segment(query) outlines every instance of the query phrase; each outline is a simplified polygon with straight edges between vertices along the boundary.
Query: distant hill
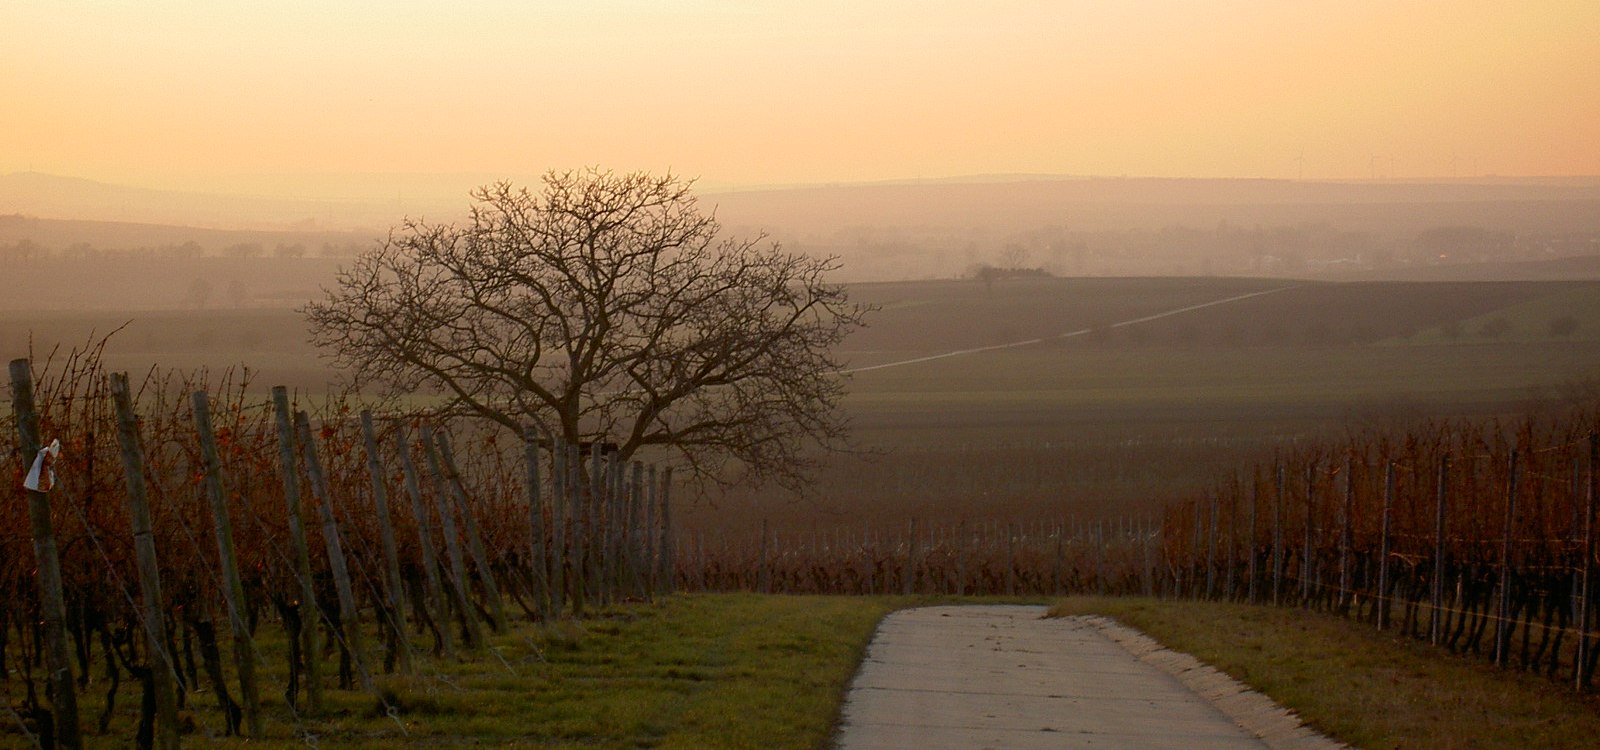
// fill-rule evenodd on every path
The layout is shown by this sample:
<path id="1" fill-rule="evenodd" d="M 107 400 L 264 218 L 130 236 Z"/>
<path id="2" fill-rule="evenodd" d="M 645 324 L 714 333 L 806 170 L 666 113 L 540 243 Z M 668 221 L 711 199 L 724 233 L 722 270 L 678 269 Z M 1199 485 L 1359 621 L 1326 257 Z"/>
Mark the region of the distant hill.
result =
<path id="1" fill-rule="evenodd" d="M 1363 281 L 1374 280 L 1430 282 L 1481 281 L 1565 281 L 1600 280 L 1600 255 L 1579 256 L 1526 261 L 1470 263 L 1422 266 L 1343 274 L 1330 274 L 1327 278 L 1340 281 Z"/>
<path id="2" fill-rule="evenodd" d="M 121 222 L 147 224 L 170 224 L 235 229 L 318 229 L 381 228 L 392 224 L 405 212 L 361 202 L 320 199 L 290 199 L 230 194 L 155 190 L 33 172 L 0 175 L 0 214 L 17 214 L 46 218 Z"/>
<path id="3" fill-rule="evenodd" d="M 0 215 L 0 248 L 26 239 L 57 252 L 77 246 L 108 252 L 173 248 L 193 242 L 204 255 L 221 255 L 240 245 L 256 245 L 260 255 L 273 255 L 278 246 L 299 246 L 302 255 L 347 255 L 380 239 L 382 235 L 371 231 L 340 231 L 305 229 L 222 229 L 164 224 L 107 221 L 51 219 L 20 215 Z M 333 248 L 335 252 L 324 252 L 324 248 Z"/>
<path id="4" fill-rule="evenodd" d="M 764 234 L 796 251 L 842 258 L 841 281 L 953 278 L 983 266 L 1039 267 L 1057 276 L 1304 276 L 1318 278 L 1507 279 L 1592 278 L 1593 269 L 1581 260 L 1572 265 L 1536 265 L 1552 259 L 1600 254 L 1600 178 L 1490 178 L 1442 181 L 1306 181 L 1250 179 L 1167 179 L 1003 175 L 985 177 L 701 192 L 700 201 L 734 235 Z M 313 255 L 322 247 L 368 243 L 408 216 L 447 221 L 464 214 L 471 185 L 491 181 L 471 175 L 350 176 L 323 192 L 349 198 L 286 198 L 153 190 L 29 172 L 0 176 L 0 250 L 24 239 L 59 250 L 82 243 L 102 250 L 197 243 L 210 255 L 238 245 L 303 246 Z"/>
<path id="5" fill-rule="evenodd" d="M 852 184 L 706 194 L 701 201 L 717 205 L 724 222 L 814 232 L 853 226 L 1014 228 L 1060 225 L 1083 231 L 1152 230 L 1175 224 L 1210 227 L 1222 220 L 1240 225 L 1326 223 L 1358 231 L 1415 231 L 1442 224 L 1473 224 L 1495 229 L 1572 231 L 1600 229 L 1600 178 L 1453 181 L 1449 182 L 1334 182 L 1250 179 L 1074 178 L 1040 177 L 967 182 L 945 181 Z"/>

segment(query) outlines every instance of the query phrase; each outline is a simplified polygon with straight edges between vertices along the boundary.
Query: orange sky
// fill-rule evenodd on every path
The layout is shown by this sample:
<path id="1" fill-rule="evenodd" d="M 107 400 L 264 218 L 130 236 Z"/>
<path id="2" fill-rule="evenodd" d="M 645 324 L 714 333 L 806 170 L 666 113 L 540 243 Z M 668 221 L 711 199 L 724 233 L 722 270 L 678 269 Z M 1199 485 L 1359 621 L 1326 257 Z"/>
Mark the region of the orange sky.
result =
<path id="1" fill-rule="evenodd" d="M 289 190 L 315 176 L 357 173 L 465 173 L 518 176 L 583 165 L 673 171 L 724 186 L 891 179 L 1001 173 L 1338 178 L 1600 174 L 1600 2 L 1477 2 L 1214 0 L 1199 2 L 838 2 L 591 0 L 587 2 L 231 2 L 27 0 L 0 5 L 0 173 L 30 170 L 159 187 Z"/>

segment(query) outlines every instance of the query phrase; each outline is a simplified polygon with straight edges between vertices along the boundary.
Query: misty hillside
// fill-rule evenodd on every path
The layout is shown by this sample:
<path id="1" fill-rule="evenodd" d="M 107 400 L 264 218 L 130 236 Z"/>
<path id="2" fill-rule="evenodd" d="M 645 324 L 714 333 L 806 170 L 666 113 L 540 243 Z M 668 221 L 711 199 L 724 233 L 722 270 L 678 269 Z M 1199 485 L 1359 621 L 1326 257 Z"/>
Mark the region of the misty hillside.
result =
<path id="1" fill-rule="evenodd" d="M 1441 182 L 1103 178 L 1001 176 L 985 178 L 854 184 L 703 193 L 700 203 L 736 235 L 764 234 L 793 250 L 842 259 L 841 281 L 870 281 L 948 278 L 969 275 L 984 267 L 1030 269 L 1056 276 L 1284 276 L 1374 279 L 1535 279 L 1596 278 L 1595 262 L 1569 259 L 1600 256 L 1600 178 L 1489 178 Z M 349 257 L 410 215 L 444 221 L 462 214 L 468 203 L 461 176 L 395 178 L 401 188 L 386 196 L 380 177 L 345 187 L 349 200 L 301 200 L 147 190 L 29 172 L 0 176 L 0 259 L 89 259 L 107 257 Z"/>

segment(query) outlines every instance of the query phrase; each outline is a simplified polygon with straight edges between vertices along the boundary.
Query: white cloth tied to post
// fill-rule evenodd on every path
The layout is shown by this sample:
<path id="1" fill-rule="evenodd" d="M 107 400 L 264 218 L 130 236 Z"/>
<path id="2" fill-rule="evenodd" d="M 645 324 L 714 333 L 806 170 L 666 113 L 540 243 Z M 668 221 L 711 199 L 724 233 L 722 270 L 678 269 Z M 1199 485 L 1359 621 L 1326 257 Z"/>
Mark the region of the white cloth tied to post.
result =
<path id="1" fill-rule="evenodd" d="M 24 482 L 24 489 L 41 492 L 48 492 L 54 487 L 56 480 L 52 465 L 61 450 L 59 439 L 55 439 L 47 446 L 39 451 Z"/>

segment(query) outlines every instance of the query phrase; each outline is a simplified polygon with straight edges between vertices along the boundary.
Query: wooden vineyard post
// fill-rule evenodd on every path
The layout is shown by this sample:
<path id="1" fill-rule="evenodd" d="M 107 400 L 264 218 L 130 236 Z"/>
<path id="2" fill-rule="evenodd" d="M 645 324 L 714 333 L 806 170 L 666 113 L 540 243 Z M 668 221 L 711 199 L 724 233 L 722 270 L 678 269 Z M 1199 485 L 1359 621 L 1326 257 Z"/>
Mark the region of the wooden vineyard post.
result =
<path id="1" fill-rule="evenodd" d="M 957 596 L 966 596 L 966 583 L 967 579 L 966 562 L 966 552 L 968 543 L 967 522 L 963 518 L 958 525 L 958 536 L 956 540 L 956 581 L 955 592 Z"/>
<path id="2" fill-rule="evenodd" d="M 299 411 L 295 416 L 297 437 L 319 512 L 325 546 L 334 579 L 344 646 L 350 656 L 363 690 L 370 693 L 374 688 L 363 655 L 358 611 L 347 563 L 339 536 L 337 523 L 333 511 L 333 501 L 311 430 L 307 412 Z"/>
<path id="3" fill-rule="evenodd" d="M 664 594 L 674 593 L 677 589 L 675 577 L 676 565 L 676 556 L 675 541 L 673 537 L 670 492 L 672 480 L 672 466 L 663 469 L 660 484 L 660 532 L 659 557 L 661 589 Z"/>
<path id="4" fill-rule="evenodd" d="M 1205 599 L 1210 600 L 1215 597 L 1216 571 L 1215 563 L 1217 554 L 1219 523 L 1219 493 L 1210 493 L 1210 516 L 1206 563 L 1206 576 Z"/>
<path id="5" fill-rule="evenodd" d="M 1584 690 L 1589 680 L 1587 669 L 1589 657 L 1592 603 L 1592 596 L 1594 592 L 1593 569 L 1593 559 L 1595 555 L 1595 528 L 1597 483 L 1600 483 L 1597 471 L 1600 466 L 1600 434 L 1591 431 L 1589 437 L 1584 509 L 1582 528 L 1583 536 L 1581 566 L 1579 572 L 1579 601 L 1577 622 L 1578 634 L 1574 668 L 1574 688 L 1579 691 Z"/>
<path id="6" fill-rule="evenodd" d="M 317 604 L 302 516 L 302 495 L 299 484 L 294 437 L 286 389 L 282 385 L 272 388 L 279 447 L 280 471 L 287 508 L 288 529 L 300 596 L 297 609 L 300 620 L 300 650 L 304 661 L 308 708 L 312 714 L 322 711 L 321 650 L 319 634 L 320 614 Z"/>
<path id="7" fill-rule="evenodd" d="M 174 750 L 179 747 L 179 732 L 175 683 L 177 664 L 167 646 L 166 629 L 157 557 L 152 530 L 152 521 L 146 493 L 144 459 L 126 373 L 112 373 L 109 383 L 117 419 L 118 438 L 128 494 L 128 501 L 142 600 L 141 624 L 145 632 L 151 681 L 155 695 L 155 745 L 165 750 Z"/>
<path id="8" fill-rule="evenodd" d="M 1016 524 L 1012 523 L 1007 525 L 1006 544 L 1006 563 L 1005 590 L 1007 596 L 1015 596 L 1017 580 L 1016 571 L 1016 550 L 1018 539 L 1018 530 Z"/>
<path id="9" fill-rule="evenodd" d="M 1156 593 L 1152 547 L 1156 534 L 1142 522 L 1139 534 L 1143 573 L 1142 577 L 1143 593 L 1146 597 L 1154 597 Z"/>
<path id="10" fill-rule="evenodd" d="M 1386 627 L 1390 606 L 1390 550 L 1392 531 L 1393 505 L 1395 493 L 1396 467 L 1394 460 L 1390 460 L 1386 465 L 1380 540 L 1376 628 L 1381 631 Z"/>
<path id="11" fill-rule="evenodd" d="M 631 583 L 636 596 L 647 601 L 651 598 L 645 566 L 650 565 L 646 542 L 648 535 L 644 491 L 644 470 L 642 462 L 634 461 L 631 465 L 631 480 L 628 485 L 628 495 L 626 532 L 627 566 Z"/>
<path id="12" fill-rule="evenodd" d="M 758 551 L 758 566 L 756 586 L 756 590 L 763 594 L 771 594 L 771 576 L 769 554 L 769 527 L 767 518 L 762 519 Z"/>
<path id="13" fill-rule="evenodd" d="M 603 441 L 596 439 L 591 445 L 590 453 L 589 494 L 585 497 L 588 535 L 586 542 L 588 557 L 586 591 L 589 595 L 589 603 L 596 606 L 609 605 L 609 592 L 606 588 L 604 578 L 604 567 L 609 557 L 604 530 L 605 519 L 604 515 L 608 485 L 606 472 Z"/>
<path id="14" fill-rule="evenodd" d="M 1274 499 L 1272 574 L 1271 602 L 1275 607 L 1281 603 L 1281 587 L 1285 564 L 1284 545 L 1284 536 L 1285 477 L 1283 464 L 1279 463 L 1276 467 L 1276 479 Z"/>
<path id="15" fill-rule="evenodd" d="M 1247 603 L 1254 605 L 1257 600 L 1258 568 L 1258 560 L 1259 554 L 1257 532 L 1257 516 L 1259 501 L 1259 469 L 1252 470 L 1249 498 L 1248 527 L 1248 564 Z"/>
<path id="16" fill-rule="evenodd" d="M 540 622 L 549 622 L 551 614 L 548 556 L 546 550 L 546 534 L 542 501 L 542 492 L 537 431 L 533 426 L 525 426 L 523 435 L 525 468 L 530 528 L 530 570 L 534 587 L 533 597 Z"/>
<path id="17" fill-rule="evenodd" d="M 599 593 L 600 606 L 610 606 L 613 599 L 613 587 L 617 564 L 615 535 L 617 523 L 616 502 L 613 480 L 615 462 L 612 457 L 606 456 L 598 441 L 593 451 L 596 486 L 595 500 L 592 509 L 597 518 L 594 549 L 598 557 L 596 569 L 596 589 Z"/>
<path id="18" fill-rule="evenodd" d="M 1095 554 L 1094 558 L 1095 586 L 1096 595 L 1104 595 L 1107 581 L 1105 556 L 1107 551 L 1104 535 L 1104 520 L 1096 523 L 1093 539 Z"/>
<path id="19" fill-rule="evenodd" d="M 1057 524 L 1054 530 L 1055 546 L 1055 553 L 1051 571 L 1050 592 L 1053 596 L 1062 594 L 1063 578 L 1065 567 L 1065 542 L 1066 528 L 1064 524 Z"/>
<path id="20" fill-rule="evenodd" d="M 508 625 L 503 601 L 493 573 L 476 517 L 472 511 L 448 437 L 443 433 L 436 433 L 435 437 L 448 485 L 461 516 L 469 551 L 479 572 L 479 579 L 484 589 L 491 616 L 491 629 L 496 633 L 503 633 Z"/>
<path id="21" fill-rule="evenodd" d="M 1238 495 L 1237 480 L 1228 495 L 1228 507 L 1227 514 L 1228 522 L 1225 537 L 1227 544 L 1225 556 L 1225 575 L 1223 583 L 1223 600 L 1232 602 L 1237 596 L 1236 576 L 1237 570 L 1238 524 Z"/>
<path id="22" fill-rule="evenodd" d="M 1444 565 L 1449 458 L 1446 453 L 1440 457 L 1437 479 L 1434 557 L 1430 590 L 1430 644 L 1437 646 L 1443 635 L 1442 608 L 1444 581 Z"/>
<path id="23" fill-rule="evenodd" d="M 51 518 L 48 493 L 27 489 L 32 539 L 36 558 L 44 641 L 45 661 L 48 672 L 47 684 L 54 722 L 55 740 L 64 748 L 82 748 L 82 738 L 65 625 L 66 617 L 58 548 Z M 25 468 L 31 465 L 41 448 L 37 413 L 35 409 L 30 361 L 24 358 L 11 361 L 9 367 L 12 390 L 12 408 L 16 418 L 20 448 Z"/>
<path id="24" fill-rule="evenodd" d="M 565 444 L 558 436 L 552 436 L 551 443 L 552 472 L 551 503 L 551 541 L 549 565 L 551 586 L 552 616 L 559 618 L 566 605 L 566 589 L 568 557 L 567 552 L 567 517 L 565 512 L 569 474 L 568 467 L 568 452 Z"/>
<path id="25" fill-rule="evenodd" d="M 448 612 L 448 604 L 444 593 L 433 540 L 432 524 L 428 510 L 422 496 L 419 476 L 412 454 L 412 441 L 408 432 L 402 424 L 398 438 L 399 452 L 405 485 L 417 526 L 426 593 L 425 609 L 431 605 L 433 619 L 439 639 L 439 646 L 446 656 L 454 657 L 454 647 Z"/>
<path id="26" fill-rule="evenodd" d="M 1313 591 L 1312 587 L 1315 549 L 1314 542 L 1316 528 L 1315 477 L 1316 467 L 1314 463 L 1307 466 L 1305 477 L 1306 509 L 1306 519 L 1303 532 L 1303 548 L 1300 565 L 1301 591 L 1301 606 L 1306 609 L 1311 607 Z"/>
<path id="27" fill-rule="evenodd" d="M 390 622 L 403 673 L 412 673 L 414 669 L 404 608 L 403 584 L 401 579 L 397 546 L 388 501 L 387 489 L 378 452 L 378 445 L 371 411 L 363 409 L 360 414 L 365 449 L 367 454 L 367 466 L 372 485 L 385 563 L 387 598 Z"/>
<path id="28" fill-rule="evenodd" d="M 644 520 L 641 530 L 642 538 L 641 543 L 643 552 L 642 573 L 645 583 L 647 600 L 654 602 L 655 593 L 659 587 L 657 557 L 659 552 L 656 534 L 658 510 L 658 491 L 656 485 L 656 468 L 652 463 L 647 470 L 647 478 L 643 479 L 644 493 L 642 497 Z"/>
<path id="29" fill-rule="evenodd" d="M 451 591 L 464 629 L 468 648 L 481 647 L 484 643 L 480 625 L 469 596 L 467 575 L 458 532 L 454 517 L 453 503 L 440 463 L 434 433 L 430 426 L 422 427 L 422 439 L 425 458 L 435 489 L 435 508 L 439 515 L 442 534 L 450 566 Z M 447 621 L 440 627 L 448 627 Z"/>
<path id="30" fill-rule="evenodd" d="M 1353 539 L 1353 514 L 1355 489 L 1353 481 L 1353 457 L 1347 456 L 1344 469 L 1344 500 L 1340 516 L 1339 563 L 1339 586 L 1335 604 L 1338 615 L 1346 615 L 1353 598 L 1351 594 L 1350 556 Z"/>
<path id="31" fill-rule="evenodd" d="M 918 575 L 919 559 L 919 541 L 917 519 L 912 518 L 909 523 L 909 537 L 907 549 L 907 557 L 905 573 L 903 579 L 903 594 L 908 596 L 915 592 Z"/>
<path id="32" fill-rule="evenodd" d="M 573 616 L 581 618 L 584 613 L 588 591 L 586 556 L 586 518 L 583 505 L 582 454 L 578 446 L 568 445 L 569 456 L 567 463 L 569 474 L 567 485 L 570 522 L 570 570 L 569 587 L 573 603 Z"/>
<path id="33" fill-rule="evenodd" d="M 610 501 L 608 505 L 608 533 L 611 563 L 607 580 L 607 587 L 615 601 L 625 598 L 624 582 L 627 575 L 627 554 L 626 550 L 627 516 L 626 466 L 619 455 L 613 455 L 608 462 L 608 480 Z"/>
<path id="34" fill-rule="evenodd" d="M 210 499 L 223 578 L 223 593 L 227 605 L 233 643 L 233 654 L 243 700 L 244 717 L 251 737 L 260 738 L 263 732 L 263 718 L 260 711 L 260 698 L 255 672 L 255 648 L 245 613 L 247 609 L 242 582 L 238 570 L 232 535 L 227 498 L 222 476 L 221 463 L 209 409 L 209 397 L 205 391 L 195 391 L 191 396 L 193 416 L 202 451 L 206 489 Z"/>
<path id="35" fill-rule="evenodd" d="M 1505 667 L 1510 647 L 1511 618 L 1510 599 L 1510 559 L 1515 521 L 1516 497 L 1518 486 L 1518 451 L 1514 447 L 1509 454 L 1505 514 L 1500 558 L 1497 577 L 1498 591 L 1496 613 L 1495 643 L 1493 659 L 1496 666 Z"/>
<path id="36" fill-rule="evenodd" d="M 1200 599 L 1199 571 L 1200 561 L 1199 555 L 1204 534 L 1204 518 L 1200 502 L 1196 500 L 1191 503 L 1193 511 L 1193 536 L 1191 545 L 1188 551 L 1188 558 L 1185 562 L 1185 570 L 1193 570 L 1187 581 L 1190 598 Z"/>

